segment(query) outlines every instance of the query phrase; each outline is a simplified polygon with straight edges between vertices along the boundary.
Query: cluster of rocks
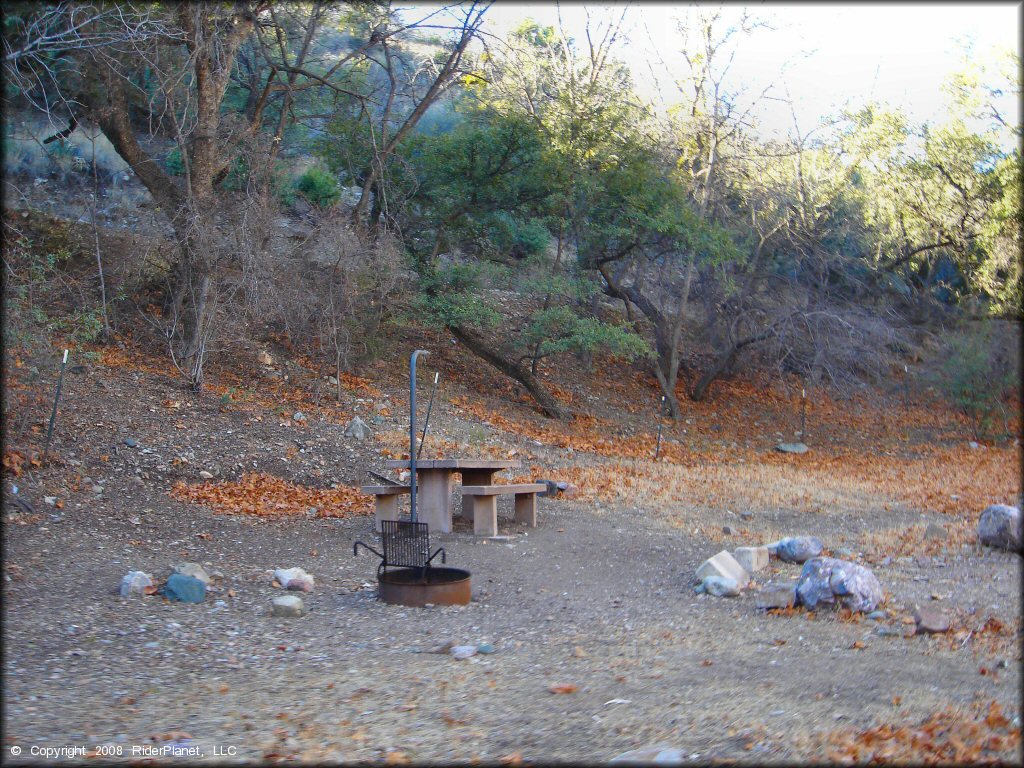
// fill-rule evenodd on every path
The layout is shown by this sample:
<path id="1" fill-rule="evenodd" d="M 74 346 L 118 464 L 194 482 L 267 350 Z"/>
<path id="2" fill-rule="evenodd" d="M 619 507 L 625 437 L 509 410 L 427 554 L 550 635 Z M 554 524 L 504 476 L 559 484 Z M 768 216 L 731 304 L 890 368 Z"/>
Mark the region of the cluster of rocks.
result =
<path id="1" fill-rule="evenodd" d="M 160 595 L 172 602 L 202 603 L 214 578 L 222 576 L 216 571 L 211 575 L 198 563 L 184 562 L 173 566 L 170 573 L 162 584 L 157 584 L 152 576 L 142 571 L 131 571 L 122 578 L 119 591 L 122 597 Z M 309 593 L 313 591 L 315 584 L 313 576 L 300 568 L 274 569 L 272 584 L 290 591 Z M 271 600 L 270 614 L 275 617 L 293 618 L 305 615 L 307 611 L 301 598 L 296 595 L 277 596 Z"/>
<path id="2" fill-rule="evenodd" d="M 146 596 L 158 594 L 173 602 L 200 603 L 205 600 L 207 590 L 214 578 L 203 566 L 197 563 L 184 562 L 172 566 L 170 575 L 158 586 L 151 575 L 141 571 L 131 571 L 122 578 L 120 591 L 121 597 Z"/>
<path id="3" fill-rule="evenodd" d="M 873 573 L 863 566 L 846 560 L 821 556 L 823 545 L 819 538 L 810 536 L 786 537 L 766 546 L 738 547 L 731 553 L 725 549 L 703 563 L 696 571 L 697 592 L 718 596 L 737 596 L 750 585 L 752 575 L 768 566 L 771 558 L 804 566 L 797 582 L 788 584 L 769 584 L 758 592 L 756 604 L 760 609 L 785 608 L 799 604 L 811 608 L 825 605 L 846 607 L 855 611 L 873 611 L 883 599 L 882 588 Z"/>

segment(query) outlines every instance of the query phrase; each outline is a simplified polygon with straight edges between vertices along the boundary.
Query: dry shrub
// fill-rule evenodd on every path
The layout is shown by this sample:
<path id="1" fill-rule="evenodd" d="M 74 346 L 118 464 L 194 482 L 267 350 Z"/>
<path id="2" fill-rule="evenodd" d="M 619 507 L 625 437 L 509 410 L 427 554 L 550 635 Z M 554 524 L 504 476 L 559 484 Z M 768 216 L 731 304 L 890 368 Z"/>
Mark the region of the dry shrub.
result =
<path id="1" fill-rule="evenodd" d="M 268 240 L 276 255 L 270 267 L 270 278 L 259 281 L 271 295 L 259 303 L 263 320 L 282 329 L 292 344 L 307 352 L 315 350 L 325 357 L 339 381 L 345 372 L 376 358 L 382 349 L 381 335 L 404 291 L 401 249 L 396 240 L 385 232 L 375 242 L 363 243 L 352 231 L 345 210 L 336 206 L 325 211 L 309 213 L 305 222 L 289 228 L 288 233 L 277 232 Z"/>

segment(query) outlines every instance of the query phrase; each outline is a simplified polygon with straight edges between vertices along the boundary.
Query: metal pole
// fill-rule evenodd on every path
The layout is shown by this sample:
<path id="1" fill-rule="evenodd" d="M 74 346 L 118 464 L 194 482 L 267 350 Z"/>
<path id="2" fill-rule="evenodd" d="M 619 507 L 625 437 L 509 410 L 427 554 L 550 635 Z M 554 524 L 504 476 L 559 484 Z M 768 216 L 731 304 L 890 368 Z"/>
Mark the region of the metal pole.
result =
<path id="1" fill-rule="evenodd" d="M 806 442 L 806 392 L 805 388 L 802 388 L 802 402 L 801 425 L 801 429 L 800 433 L 801 437 L 801 442 Z"/>
<path id="2" fill-rule="evenodd" d="M 431 413 L 434 396 L 436 392 L 439 376 L 439 372 L 435 372 L 435 375 L 429 402 L 428 403 L 428 409 L 420 440 L 420 443 L 417 454 L 417 459 L 418 459 L 423 447 Z"/>
<path id="3" fill-rule="evenodd" d="M 656 448 L 654 459 L 656 461 L 659 455 L 662 431 L 662 417 L 664 409 L 665 399 L 664 394 L 661 399 L 661 403 L 658 415 L 658 430 Z"/>
<path id="4" fill-rule="evenodd" d="M 428 355 L 429 351 L 417 349 L 413 352 L 410 359 L 410 517 L 413 522 L 417 522 L 416 501 L 416 477 L 417 473 L 416 464 L 416 403 L 415 399 L 416 389 L 416 360 L 419 355 Z"/>
<path id="5" fill-rule="evenodd" d="M 908 408 L 909 396 L 909 376 L 908 367 L 905 363 L 904 368 L 903 391 L 903 403 L 905 412 Z"/>
<path id="6" fill-rule="evenodd" d="M 45 463 L 57 414 L 58 404 L 61 392 L 63 378 L 69 353 L 69 349 L 65 349 L 61 366 L 52 410 L 49 422 L 45 444 L 42 459 Z"/>

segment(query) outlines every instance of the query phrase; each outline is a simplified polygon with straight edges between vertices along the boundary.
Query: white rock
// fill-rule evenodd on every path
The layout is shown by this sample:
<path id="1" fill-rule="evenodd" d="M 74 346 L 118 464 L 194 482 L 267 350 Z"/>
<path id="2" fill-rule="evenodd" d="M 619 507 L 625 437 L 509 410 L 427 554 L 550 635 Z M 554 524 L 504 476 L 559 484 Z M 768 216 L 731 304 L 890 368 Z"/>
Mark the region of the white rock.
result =
<path id="1" fill-rule="evenodd" d="M 456 659 L 461 660 L 466 659 L 477 654 L 477 646 L 473 645 L 459 645 L 457 646 L 453 646 L 450 650 L 451 655 Z"/>
<path id="2" fill-rule="evenodd" d="M 301 568 L 296 567 L 287 569 L 278 569 L 274 571 L 274 578 L 285 588 L 290 590 L 308 592 L 312 591 L 315 585 L 313 576 L 305 571 Z"/>
<path id="3" fill-rule="evenodd" d="M 713 596 L 728 597 L 732 597 L 740 595 L 741 591 L 740 586 L 734 579 L 715 575 L 708 575 L 703 580 L 699 588 L 700 591 Z"/>
<path id="4" fill-rule="evenodd" d="M 276 617 L 296 618 L 305 615 L 306 611 L 302 599 L 294 595 L 285 595 L 272 598 L 271 614 Z"/>
<path id="5" fill-rule="evenodd" d="M 735 549 L 733 554 L 736 561 L 749 573 L 754 573 L 761 570 L 767 566 L 769 562 L 769 551 L 767 547 L 761 546 L 755 547 L 739 547 Z"/>
<path id="6" fill-rule="evenodd" d="M 199 477 L 206 480 L 213 479 L 214 475 L 206 470 L 201 470 L 199 473 Z"/>
<path id="7" fill-rule="evenodd" d="M 716 575 L 731 579 L 741 586 L 746 585 L 749 580 L 749 574 L 728 551 L 723 550 L 703 563 L 696 571 L 696 579 L 702 582 L 707 576 Z"/>
<path id="8" fill-rule="evenodd" d="M 658 745 L 625 752 L 613 758 L 610 763 L 670 765 L 680 765 L 685 762 L 686 756 L 683 750 L 665 745 Z"/>
<path id="9" fill-rule="evenodd" d="M 145 596 L 145 588 L 154 585 L 151 576 L 141 571 L 131 571 L 123 577 L 120 587 L 120 593 L 122 597 L 141 596 Z"/>

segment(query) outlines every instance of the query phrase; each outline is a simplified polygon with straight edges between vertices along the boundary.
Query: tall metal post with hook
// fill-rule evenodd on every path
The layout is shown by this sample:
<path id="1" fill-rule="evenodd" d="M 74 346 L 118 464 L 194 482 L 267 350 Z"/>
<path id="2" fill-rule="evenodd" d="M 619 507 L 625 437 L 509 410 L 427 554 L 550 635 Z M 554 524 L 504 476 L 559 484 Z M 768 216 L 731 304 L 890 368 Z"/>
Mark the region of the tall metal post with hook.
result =
<path id="1" fill-rule="evenodd" d="M 418 356 L 431 354 L 426 350 L 418 349 L 412 353 L 410 360 L 410 470 L 410 517 L 413 522 L 417 522 L 416 499 L 416 483 L 417 477 L 416 458 L 416 361 Z"/>

